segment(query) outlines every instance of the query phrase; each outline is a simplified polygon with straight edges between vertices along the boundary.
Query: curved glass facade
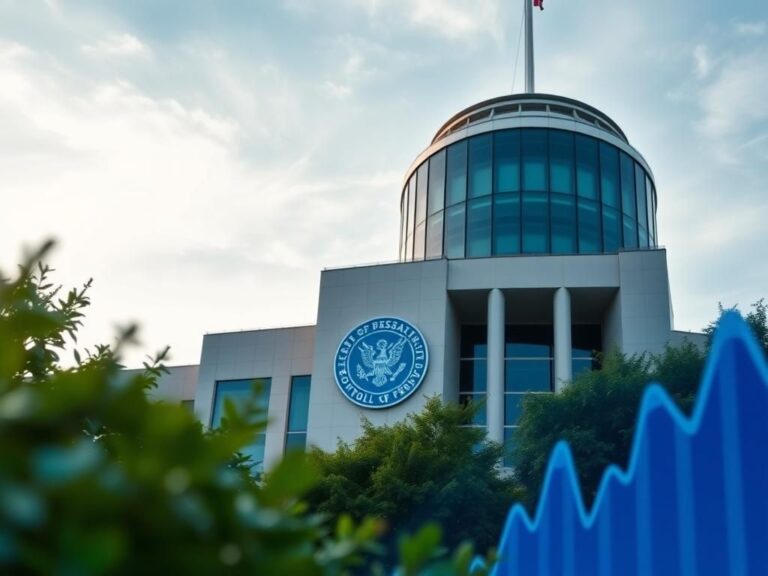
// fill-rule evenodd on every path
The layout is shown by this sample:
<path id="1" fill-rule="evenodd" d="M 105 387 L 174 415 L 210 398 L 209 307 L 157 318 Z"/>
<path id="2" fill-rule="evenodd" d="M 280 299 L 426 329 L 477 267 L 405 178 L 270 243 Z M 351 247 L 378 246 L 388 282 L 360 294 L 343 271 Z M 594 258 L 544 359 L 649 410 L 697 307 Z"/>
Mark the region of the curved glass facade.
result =
<path id="1" fill-rule="evenodd" d="M 544 128 L 515 128 L 485 133 L 458 141 L 432 155 L 413 172 L 402 193 L 401 214 L 400 260 L 406 261 L 436 258 L 469 258 L 521 254 L 593 254 L 657 246 L 655 218 L 656 198 L 652 180 L 640 163 L 614 145 L 597 138 L 564 130 Z"/>

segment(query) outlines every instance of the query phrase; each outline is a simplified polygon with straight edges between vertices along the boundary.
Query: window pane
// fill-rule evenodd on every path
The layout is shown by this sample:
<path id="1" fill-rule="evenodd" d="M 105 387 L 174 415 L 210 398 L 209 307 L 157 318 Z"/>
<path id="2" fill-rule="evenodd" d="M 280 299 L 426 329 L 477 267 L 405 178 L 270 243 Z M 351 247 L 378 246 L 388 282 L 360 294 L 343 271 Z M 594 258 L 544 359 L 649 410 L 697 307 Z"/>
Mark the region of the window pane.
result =
<path id="1" fill-rule="evenodd" d="M 446 197 L 446 204 L 451 205 L 465 200 L 466 196 L 467 172 L 467 142 L 464 140 L 449 147 L 447 151 L 447 161 L 446 186 L 447 190 Z"/>
<path id="2" fill-rule="evenodd" d="M 652 239 L 655 233 L 654 226 L 654 219 L 652 198 L 653 190 L 652 185 L 649 178 L 646 175 L 646 192 L 647 198 L 646 203 L 648 212 L 647 219 L 648 224 L 649 238 Z M 652 245 L 653 244 L 652 240 L 649 240 L 649 244 Z"/>
<path id="3" fill-rule="evenodd" d="M 417 193 L 416 186 L 416 173 L 410 179 L 408 184 L 409 188 L 408 202 L 408 234 L 412 235 L 416 224 L 415 219 L 416 197 Z"/>
<path id="4" fill-rule="evenodd" d="M 477 409 L 472 422 L 473 425 L 481 426 L 485 426 L 487 422 L 486 413 L 487 412 L 485 402 L 486 398 L 485 394 L 459 394 L 459 400 L 460 404 L 465 405 L 472 403 L 480 403 L 480 405 Z"/>
<path id="5" fill-rule="evenodd" d="M 523 129 L 522 134 L 523 181 L 523 191 L 547 191 L 547 131 L 542 129 Z"/>
<path id="6" fill-rule="evenodd" d="M 426 227 L 424 222 L 417 225 L 414 238 L 413 259 L 415 261 L 424 259 L 425 249 L 425 231 Z"/>
<path id="7" fill-rule="evenodd" d="M 220 426 L 226 400 L 232 401 L 240 410 L 252 403 L 263 410 L 268 410 L 271 381 L 270 377 L 260 379 L 249 379 L 220 381 L 216 382 L 215 396 L 211 424 L 213 428 Z"/>
<path id="8" fill-rule="evenodd" d="M 511 192 L 520 190 L 520 130 L 510 130 L 496 133 L 494 138 L 495 192 L 500 193 Z"/>
<path id="9" fill-rule="evenodd" d="M 575 202 L 574 197 L 557 194 L 552 193 L 551 196 L 551 224 L 552 228 L 551 251 L 555 254 L 566 254 L 575 253 L 577 245 L 576 230 L 576 219 Z"/>
<path id="10" fill-rule="evenodd" d="M 648 232 L 645 227 L 640 226 L 638 227 L 639 245 L 640 248 L 649 248 L 649 243 Z"/>
<path id="11" fill-rule="evenodd" d="M 448 258 L 463 258 L 465 253 L 464 251 L 465 235 L 465 204 L 457 205 L 446 209 L 445 234 L 445 253 Z"/>
<path id="12" fill-rule="evenodd" d="M 621 155 L 621 178 L 622 200 L 622 208 L 624 213 L 634 218 L 636 217 L 635 184 L 634 177 L 634 162 L 628 155 L 622 152 Z"/>
<path id="13" fill-rule="evenodd" d="M 473 198 L 491 194 L 491 160 L 492 138 L 491 134 L 483 135 L 469 139 L 469 197 Z"/>
<path id="14" fill-rule="evenodd" d="M 520 206 L 519 193 L 498 195 L 494 197 L 494 207 L 493 211 L 494 225 L 493 229 L 494 237 L 494 254 L 501 255 L 520 253 Z"/>
<path id="15" fill-rule="evenodd" d="M 540 360 L 505 360 L 505 392 L 524 392 L 528 391 L 549 392 L 551 388 L 552 375 L 551 370 L 552 361 L 548 359 Z"/>
<path id="16" fill-rule="evenodd" d="M 600 252 L 601 244 L 600 219 L 600 215 L 597 202 L 592 201 L 580 198 L 578 202 L 579 248 L 579 253 L 596 253 Z"/>
<path id="17" fill-rule="evenodd" d="M 505 328 L 505 358 L 552 358 L 553 334 L 553 329 L 552 325 L 507 325 Z"/>
<path id="18" fill-rule="evenodd" d="M 467 257 L 482 257 L 489 256 L 491 252 L 491 199 L 488 198 L 473 200 L 468 203 L 467 232 Z"/>
<path id="19" fill-rule="evenodd" d="M 547 193 L 525 192 L 523 194 L 522 216 L 523 228 L 523 252 L 530 253 L 548 253 L 549 221 L 548 216 Z"/>
<path id="20" fill-rule="evenodd" d="M 637 248 L 638 244 L 637 231 L 637 225 L 634 219 L 624 214 L 623 219 L 623 239 L 625 248 Z"/>
<path id="21" fill-rule="evenodd" d="M 600 147 L 601 186 L 602 204 L 618 209 L 620 207 L 619 200 L 619 175 L 618 150 L 613 146 L 601 141 Z"/>
<path id="22" fill-rule="evenodd" d="M 514 465 L 513 456 L 515 448 L 515 435 L 516 427 L 504 427 L 504 450 L 503 465 L 506 467 L 511 467 Z"/>
<path id="23" fill-rule="evenodd" d="M 647 230 L 647 207 L 646 202 L 647 198 L 645 190 L 645 173 L 639 164 L 635 164 L 635 176 L 637 205 L 637 218 L 639 228 Z M 647 246 L 647 240 L 645 245 Z"/>
<path id="24" fill-rule="evenodd" d="M 594 368 L 592 359 L 584 359 L 574 358 L 572 362 L 572 375 L 574 379 L 577 376 L 582 373 L 592 371 Z"/>
<path id="25" fill-rule="evenodd" d="M 444 149 L 431 157 L 429 161 L 429 183 L 428 214 L 430 215 L 444 208 L 445 179 L 446 153 Z"/>
<path id="26" fill-rule="evenodd" d="M 411 261 L 413 257 L 413 237 L 412 233 L 409 233 L 406 238 L 405 251 L 405 261 Z"/>
<path id="27" fill-rule="evenodd" d="M 551 191 L 565 194 L 574 194 L 574 143 L 573 134 L 568 132 L 557 130 L 552 130 L 549 134 L 550 176 L 550 187 Z"/>
<path id="28" fill-rule="evenodd" d="M 572 356 L 575 358 L 592 358 L 594 353 L 602 350 L 602 329 L 600 324 L 574 324 L 572 327 Z"/>
<path id="29" fill-rule="evenodd" d="M 483 325 L 464 325 L 461 330 L 461 358 L 486 358 L 487 354 L 487 327 Z"/>
<path id="30" fill-rule="evenodd" d="M 522 405 L 525 395 L 517 393 L 513 393 L 511 394 L 505 394 L 505 411 L 504 422 L 506 426 L 518 424 L 517 423 L 522 413 Z"/>
<path id="31" fill-rule="evenodd" d="M 597 157 L 598 149 L 596 140 L 590 137 L 579 135 L 575 135 L 576 153 L 577 175 L 577 192 L 580 197 L 596 200 L 598 199 L 597 176 Z"/>
<path id="32" fill-rule="evenodd" d="M 486 391 L 487 368 L 487 361 L 484 359 L 478 359 L 474 360 L 461 360 L 460 381 L 460 392 L 465 393 L 477 393 Z"/>
<path id="33" fill-rule="evenodd" d="M 417 225 L 423 223 L 426 217 L 428 181 L 428 163 L 424 162 L 419 168 L 417 172 L 417 189 L 416 212 L 416 219 L 415 221 Z"/>
<path id="34" fill-rule="evenodd" d="M 295 452 L 293 451 L 303 452 L 306 448 L 306 433 L 290 433 L 286 435 L 285 448 L 285 452 Z"/>
<path id="35" fill-rule="evenodd" d="M 439 212 L 429 217 L 427 226 L 426 249 L 426 258 L 437 258 L 442 255 L 443 227 L 443 212 Z"/>
<path id="36" fill-rule="evenodd" d="M 289 411 L 287 432 L 305 432 L 307 428 L 309 404 L 311 380 L 311 376 L 293 376 L 291 384 L 289 407 Z"/>
<path id="37" fill-rule="evenodd" d="M 621 245 L 621 222 L 618 210 L 604 205 L 603 210 L 603 251 L 608 253 L 613 252 L 617 252 Z"/>

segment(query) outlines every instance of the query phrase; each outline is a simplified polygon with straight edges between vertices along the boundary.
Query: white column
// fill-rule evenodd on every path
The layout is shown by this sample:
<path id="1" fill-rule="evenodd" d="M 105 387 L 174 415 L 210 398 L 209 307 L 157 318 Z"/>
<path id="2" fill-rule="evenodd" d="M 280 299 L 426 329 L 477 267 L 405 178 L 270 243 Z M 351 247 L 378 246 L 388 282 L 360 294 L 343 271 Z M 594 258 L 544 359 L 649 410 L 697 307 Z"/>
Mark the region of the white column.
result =
<path id="1" fill-rule="evenodd" d="M 572 378 L 572 334 L 571 311 L 571 296 L 567 288 L 562 287 L 556 290 L 554 297 L 554 373 L 555 391 L 559 393 Z"/>
<path id="2" fill-rule="evenodd" d="M 501 443 L 504 439 L 504 361 L 505 339 L 505 303 L 504 296 L 500 289 L 495 288 L 490 291 L 488 299 L 487 340 L 487 427 L 489 440 Z"/>

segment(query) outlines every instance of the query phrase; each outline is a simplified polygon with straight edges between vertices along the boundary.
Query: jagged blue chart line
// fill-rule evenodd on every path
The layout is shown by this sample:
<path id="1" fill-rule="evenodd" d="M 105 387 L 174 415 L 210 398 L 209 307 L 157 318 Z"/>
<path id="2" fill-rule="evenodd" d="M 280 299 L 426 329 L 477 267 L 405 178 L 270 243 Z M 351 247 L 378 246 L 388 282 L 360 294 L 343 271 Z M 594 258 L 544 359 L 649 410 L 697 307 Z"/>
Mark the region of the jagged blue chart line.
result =
<path id="1" fill-rule="evenodd" d="M 519 504 L 511 510 L 499 546 L 500 560 L 491 573 L 495 576 L 715 576 L 768 575 L 768 371 L 765 360 L 744 321 L 734 312 L 724 316 L 715 337 L 692 417 L 685 417 L 661 387 L 653 384 L 645 392 L 627 471 L 612 466 L 606 471 L 591 511 L 585 510 L 571 453 L 566 443 L 558 443 L 551 457 L 535 519 L 531 519 Z"/>

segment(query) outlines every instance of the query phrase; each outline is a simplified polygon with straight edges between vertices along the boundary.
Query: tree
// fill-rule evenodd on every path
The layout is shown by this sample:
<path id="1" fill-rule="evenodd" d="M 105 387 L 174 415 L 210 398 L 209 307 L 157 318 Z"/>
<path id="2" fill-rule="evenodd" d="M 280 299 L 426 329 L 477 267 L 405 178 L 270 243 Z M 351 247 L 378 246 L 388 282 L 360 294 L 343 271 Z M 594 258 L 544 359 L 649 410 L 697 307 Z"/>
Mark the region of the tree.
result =
<path id="1" fill-rule="evenodd" d="M 765 301 L 765 297 L 761 299 L 751 305 L 751 310 L 744 315 L 745 321 L 752 330 L 757 341 L 768 358 L 768 305 Z M 720 304 L 718 305 L 719 313 L 718 320 L 711 322 L 704 330 L 708 337 L 709 344 L 711 344 L 714 334 L 719 324 L 720 319 L 726 311 L 739 311 L 737 306 L 726 309 Z"/>
<path id="2" fill-rule="evenodd" d="M 556 443 L 561 439 L 568 441 L 574 457 L 584 500 L 589 505 L 593 500 L 607 465 L 616 464 L 625 468 L 627 464 L 641 400 L 647 384 L 652 381 L 661 382 L 684 412 L 690 412 L 700 380 L 705 360 L 704 354 L 693 344 L 687 342 L 678 347 L 667 347 L 661 355 L 626 356 L 616 351 L 605 356 L 601 370 L 581 374 L 559 394 L 528 394 L 524 400 L 522 415 L 515 435 L 514 462 L 515 476 L 526 489 L 526 503 L 532 513 L 540 492 L 550 455 Z"/>
<path id="3" fill-rule="evenodd" d="M 142 374 L 127 378 L 119 363 L 122 350 L 136 339 L 134 326 L 121 331 L 114 346 L 97 346 L 92 350 L 76 349 L 77 334 L 87 307 L 90 282 L 65 294 L 48 280 L 51 269 L 39 263 L 50 248 L 50 244 L 28 257 L 14 280 L 0 276 L 0 573 L 47 574 L 217 574 L 221 573 L 335 575 L 366 564 L 378 549 L 375 538 L 382 528 L 377 520 L 363 519 L 358 525 L 341 513 L 333 529 L 320 516 L 308 513 L 299 498 L 317 481 L 317 471 L 299 454 L 290 455 L 258 482 L 235 455 L 264 428 L 265 413 L 237 411 L 231 402 L 225 408 L 225 427 L 210 434 L 182 406 L 149 400 L 146 393 L 164 369 L 166 351 L 146 363 Z M 465 545 L 451 557 L 441 552 L 439 527 L 427 526 L 400 544 L 403 576 L 427 573 L 469 575 L 473 548 Z M 71 353 L 73 366 L 62 366 L 61 358 Z"/>
<path id="4" fill-rule="evenodd" d="M 347 512 L 357 519 L 372 517 L 385 521 L 389 528 L 388 536 L 384 541 L 391 555 L 398 537 L 427 521 L 435 521 L 444 528 L 446 546 L 453 547 L 465 540 L 473 541 L 480 550 L 497 544 L 509 508 L 518 494 L 515 483 L 500 475 L 497 465 L 502 456 L 502 447 L 485 441 L 485 430 L 468 426 L 474 409 L 442 402 L 438 397 L 429 398 L 422 412 L 409 415 L 405 420 L 390 426 L 375 426 L 364 418 L 362 435 L 351 444 L 340 441 L 336 452 L 326 453 L 314 447 L 310 453 L 310 459 L 320 471 L 321 481 L 307 496 L 311 509 L 336 517 Z"/>

